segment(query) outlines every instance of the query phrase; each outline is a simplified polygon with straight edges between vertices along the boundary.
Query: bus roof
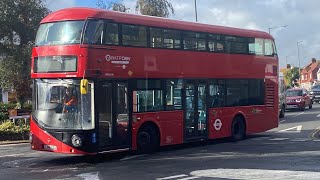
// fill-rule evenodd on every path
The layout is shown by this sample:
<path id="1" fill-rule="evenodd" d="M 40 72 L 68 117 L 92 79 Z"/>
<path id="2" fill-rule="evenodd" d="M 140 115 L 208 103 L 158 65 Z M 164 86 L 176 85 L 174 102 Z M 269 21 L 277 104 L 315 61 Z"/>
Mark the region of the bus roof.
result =
<path id="1" fill-rule="evenodd" d="M 220 34 L 225 34 L 238 36 L 253 37 L 257 38 L 274 39 L 271 35 L 266 32 L 253 30 L 248 30 L 237 28 L 226 27 L 220 26 L 189 22 L 177 20 L 173 20 L 165 18 L 131 14 L 112 11 L 101 9 L 87 8 L 83 8 L 77 7 L 75 8 L 68 8 L 57 11 L 50 14 L 41 21 L 41 23 L 55 22 L 57 21 L 80 20 L 84 20 L 88 18 L 98 18 L 107 19 L 115 22 L 133 24 L 149 26 L 167 28 L 200 32 L 204 32 Z"/>

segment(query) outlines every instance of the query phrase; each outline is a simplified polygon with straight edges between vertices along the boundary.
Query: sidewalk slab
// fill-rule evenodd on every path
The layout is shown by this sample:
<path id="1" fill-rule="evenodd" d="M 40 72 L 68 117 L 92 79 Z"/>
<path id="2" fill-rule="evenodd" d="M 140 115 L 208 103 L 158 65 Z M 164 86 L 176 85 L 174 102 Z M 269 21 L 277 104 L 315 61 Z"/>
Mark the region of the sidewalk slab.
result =
<path id="1" fill-rule="evenodd" d="M 17 144 L 29 143 L 29 140 L 19 140 L 17 141 L 0 141 L 0 147 L 2 145 Z"/>

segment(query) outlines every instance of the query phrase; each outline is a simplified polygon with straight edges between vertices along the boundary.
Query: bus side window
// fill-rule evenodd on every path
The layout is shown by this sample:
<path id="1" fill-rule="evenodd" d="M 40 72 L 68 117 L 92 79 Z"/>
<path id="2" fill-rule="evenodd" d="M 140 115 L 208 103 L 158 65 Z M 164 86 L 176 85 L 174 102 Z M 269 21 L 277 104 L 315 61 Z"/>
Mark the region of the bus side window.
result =
<path id="1" fill-rule="evenodd" d="M 87 24 L 86 30 L 84 38 L 84 43 L 87 44 L 92 44 L 101 45 L 103 40 L 103 34 L 104 24 L 103 20 L 89 20 Z"/>
<path id="2" fill-rule="evenodd" d="M 209 88 L 210 104 L 209 104 L 211 108 L 214 107 L 221 107 L 225 106 L 225 82 L 222 80 L 214 80 L 210 82 Z"/>
<path id="3" fill-rule="evenodd" d="M 118 24 L 114 23 L 106 23 L 106 27 L 105 40 L 105 44 L 114 45 L 119 45 L 119 39 Z"/>

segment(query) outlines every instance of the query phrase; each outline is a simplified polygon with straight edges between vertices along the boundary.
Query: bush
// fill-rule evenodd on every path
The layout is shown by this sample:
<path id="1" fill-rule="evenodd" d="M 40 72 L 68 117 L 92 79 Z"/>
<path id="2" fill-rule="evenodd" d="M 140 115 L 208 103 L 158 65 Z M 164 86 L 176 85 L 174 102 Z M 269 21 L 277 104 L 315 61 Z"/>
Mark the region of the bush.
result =
<path id="1" fill-rule="evenodd" d="M 8 110 L 10 109 L 14 109 L 16 108 L 16 104 L 14 103 L 4 104 L 6 103 L 0 103 L 0 123 L 8 119 L 10 117 L 8 117 L 9 115 Z"/>
<path id="2" fill-rule="evenodd" d="M 30 137 L 28 137 L 29 133 L 29 129 L 30 129 L 29 125 L 23 124 L 22 121 L 16 125 L 12 122 L 9 120 L 6 121 L 1 123 L 0 126 L 0 141 L 15 140 L 26 140 Z"/>
<path id="3" fill-rule="evenodd" d="M 6 121 L 0 124 L 0 133 L 3 132 L 22 133 L 20 132 L 29 132 L 30 126 L 22 123 L 23 122 L 18 123 L 18 125 L 16 125 L 12 122 L 9 120 Z"/>

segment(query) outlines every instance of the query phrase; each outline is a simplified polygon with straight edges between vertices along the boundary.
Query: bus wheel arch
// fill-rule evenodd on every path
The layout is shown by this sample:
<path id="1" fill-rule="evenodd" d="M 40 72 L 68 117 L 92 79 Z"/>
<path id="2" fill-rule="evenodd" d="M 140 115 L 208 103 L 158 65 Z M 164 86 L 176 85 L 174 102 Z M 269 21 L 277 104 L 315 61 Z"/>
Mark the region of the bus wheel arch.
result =
<path id="1" fill-rule="evenodd" d="M 235 116 L 232 121 L 231 126 L 231 140 L 234 141 L 238 141 L 244 139 L 246 135 L 247 126 L 246 123 L 246 119 L 244 115 L 240 113 L 236 115 Z"/>
<path id="2" fill-rule="evenodd" d="M 144 122 L 140 127 L 137 134 L 137 148 L 140 153 L 151 153 L 156 151 L 160 145 L 160 132 L 159 127 L 155 123 L 151 121 L 146 121 L 148 122 Z"/>

